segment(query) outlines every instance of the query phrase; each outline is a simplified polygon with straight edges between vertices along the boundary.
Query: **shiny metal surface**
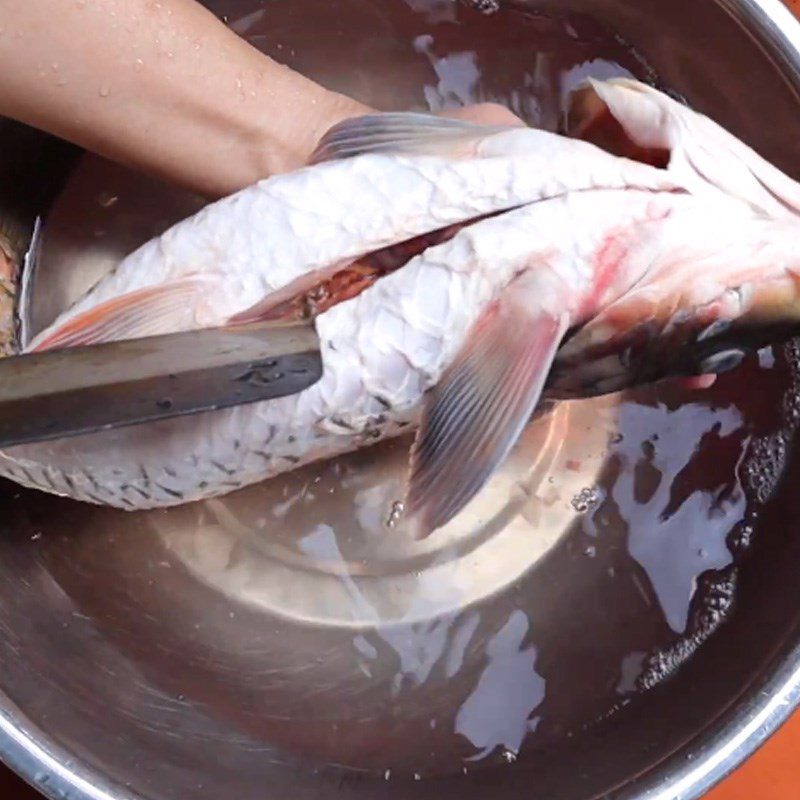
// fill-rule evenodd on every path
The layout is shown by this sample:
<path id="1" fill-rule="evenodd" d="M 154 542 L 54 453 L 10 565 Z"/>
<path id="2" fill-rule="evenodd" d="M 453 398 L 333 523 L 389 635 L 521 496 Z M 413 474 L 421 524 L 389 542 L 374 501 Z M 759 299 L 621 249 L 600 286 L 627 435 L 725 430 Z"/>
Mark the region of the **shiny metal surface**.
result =
<path id="1" fill-rule="evenodd" d="M 0 447 L 61 438 L 277 398 L 299 392 L 314 384 L 323 374 L 317 335 L 308 325 L 257 324 L 147 337 L 133 340 L 21 355 L 0 360 Z"/>
<path id="2" fill-rule="evenodd" d="M 581 520 L 582 489 L 617 485 L 609 465 L 629 441 L 607 449 L 608 435 L 622 430 L 638 450 L 637 427 L 646 414 L 682 464 L 715 423 L 750 436 L 756 394 L 740 387 L 741 413 L 715 396 L 714 402 L 672 397 L 614 398 L 565 406 L 532 424 L 521 447 L 465 516 L 425 543 L 410 542 L 394 513 L 408 445 L 402 439 L 206 503 L 136 515 L 97 509 L 0 485 L 0 755 L 50 797 L 181 800 L 208 798 L 523 798 L 556 800 L 697 798 L 782 722 L 800 696 L 800 590 L 797 583 L 800 462 L 790 457 L 781 486 L 760 512 L 758 540 L 739 566 L 735 610 L 670 679 L 609 707 L 604 701 L 609 676 L 618 677 L 619 654 L 680 631 L 690 600 L 658 588 L 642 590 L 636 570 L 623 592 L 607 581 L 639 546 L 639 564 L 649 565 L 645 544 L 610 532 L 587 539 Z M 639 0 L 558 0 L 608 22 L 645 55 L 663 79 L 789 171 L 800 175 L 800 29 L 777 0 Z M 131 248 L 200 202 L 90 158 L 75 165 L 75 152 L 15 126 L 0 127 L 0 176 L 14 175 L 14 192 L 0 180 L 0 212 L 23 229 L 52 201 L 37 286 L 34 325 L 40 327 Z M 734 498 L 697 527 L 701 548 L 688 538 L 689 580 L 729 563 L 724 537 L 743 505 Z M 96 205 L 75 201 L 98 185 L 124 186 L 125 228 L 114 236 L 93 236 L 107 222 Z M 486 678 L 513 687 L 513 707 L 480 695 Z M 497 761 L 472 762 L 476 749 L 505 745 Z M 681 518 L 662 533 L 692 532 L 692 518 Z M 506 729 L 521 704 L 523 733 Z M 647 622 L 640 594 L 659 611 Z M 359 83 L 351 91 L 368 99 L 372 86 Z M 237 2 L 219 0 L 217 10 L 229 12 Z M 538 730 L 530 713 L 544 708 Z M 32 179 L 48 163 L 41 185 Z M 516 758 L 517 744 L 534 732 Z"/>

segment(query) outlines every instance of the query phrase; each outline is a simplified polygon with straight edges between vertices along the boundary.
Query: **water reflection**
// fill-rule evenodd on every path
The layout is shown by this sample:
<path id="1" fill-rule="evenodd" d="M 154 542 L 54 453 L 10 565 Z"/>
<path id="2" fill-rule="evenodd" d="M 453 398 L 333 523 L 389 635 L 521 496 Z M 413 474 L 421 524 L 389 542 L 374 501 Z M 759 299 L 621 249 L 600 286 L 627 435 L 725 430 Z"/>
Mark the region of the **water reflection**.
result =
<path id="1" fill-rule="evenodd" d="M 733 559 L 725 541 L 733 527 L 743 519 L 746 505 L 744 493 L 736 481 L 735 472 L 747 440 L 740 411 L 734 407 L 719 408 L 710 421 L 707 406 L 688 403 L 674 410 L 641 406 L 633 414 L 628 406 L 622 406 L 619 424 L 630 432 L 614 450 L 614 457 L 622 461 L 622 469 L 611 496 L 619 507 L 626 510 L 629 552 L 645 571 L 670 627 L 677 633 L 684 633 L 699 576 L 708 570 L 725 568 Z M 725 458 L 726 470 L 715 464 L 713 476 L 688 475 L 700 463 L 708 461 L 709 457 L 716 461 Z M 655 420 L 663 421 L 657 441 L 651 438 Z M 698 443 L 687 453 L 686 441 Z"/>
<path id="2" fill-rule="evenodd" d="M 536 728 L 539 719 L 530 717 L 542 701 L 545 693 L 545 681 L 535 670 L 537 651 L 533 645 L 523 646 L 530 627 L 526 613 L 516 609 L 501 630 L 491 638 L 486 647 L 488 663 L 473 691 L 459 709 L 455 719 L 455 732 L 467 738 L 480 751 L 468 760 L 484 759 L 499 747 L 505 752 L 517 755 L 527 734 Z"/>

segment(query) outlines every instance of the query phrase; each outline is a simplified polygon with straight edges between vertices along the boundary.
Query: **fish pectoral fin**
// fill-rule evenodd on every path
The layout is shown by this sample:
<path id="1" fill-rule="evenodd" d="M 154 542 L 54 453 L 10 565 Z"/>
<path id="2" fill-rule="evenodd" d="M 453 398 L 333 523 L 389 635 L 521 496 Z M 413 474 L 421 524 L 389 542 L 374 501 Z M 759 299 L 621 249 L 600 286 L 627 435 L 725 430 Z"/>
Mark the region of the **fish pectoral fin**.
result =
<path id="1" fill-rule="evenodd" d="M 311 164 L 344 159 L 366 154 L 419 155 L 474 155 L 474 145 L 488 135 L 512 129 L 508 126 L 486 126 L 460 120 L 419 113 L 406 112 L 368 115 L 347 120 L 336 125 L 323 136 L 310 160 Z"/>
<path id="2" fill-rule="evenodd" d="M 444 525 L 466 506 L 510 452 L 535 410 L 557 348 L 567 329 L 568 316 L 532 309 L 524 294 L 515 297 L 513 283 L 503 296 L 486 310 L 474 326 L 466 343 L 437 385 L 426 395 L 420 428 L 411 452 L 410 476 L 405 507 L 415 536 L 421 539 Z"/>
<path id="3" fill-rule="evenodd" d="M 48 328 L 32 340 L 25 352 L 32 352 L 95 344 L 111 341 L 136 338 L 193 329 L 195 303 L 210 291 L 211 280 L 197 276 L 182 279 L 134 291 L 103 302 Z"/>

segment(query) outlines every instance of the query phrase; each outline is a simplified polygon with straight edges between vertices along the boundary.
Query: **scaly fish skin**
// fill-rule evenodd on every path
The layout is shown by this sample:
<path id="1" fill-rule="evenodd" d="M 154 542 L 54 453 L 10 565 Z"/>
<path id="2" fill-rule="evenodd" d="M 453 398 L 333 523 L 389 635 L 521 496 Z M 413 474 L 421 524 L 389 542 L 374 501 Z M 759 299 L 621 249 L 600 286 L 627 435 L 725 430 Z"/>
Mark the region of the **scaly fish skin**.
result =
<path id="1" fill-rule="evenodd" d="M 588 293 L 592 285 L 591 260 L 611 229 L 632 225 L 652 214 L 659 197 L 650 193 L 611 190 L 604 199 L 601 214 L 591 193 L 569 193 L 546 203 L 533 204 L 462 229 L 452 240 L 430 249 L 355 298 L 335 306 L 315 319 L 324 367 L 322 380 L 302 393 L 264 403 L 12 449 L 13 461 L 0 465 L 13 479 L 90 502 L 133 508 L 165 506 L 222 493 L 308 463 L 376 442 L 417 424 L 422 394 L 436 384 L 480 315 L 516 273 L 524 271 L 531 257 L 531 236 L 551 256 L 536 269 L 542 281 Z M 561 245 L 578 219 L 583 238 L 567 251 Z M 582 303 L 577 292 L 573 298 L 576 307 Z M 668 193 L 659 202 L 670 201 Z"/>
<path id="2" fill-rule="evenodd" d="M 526 129 L 494 130 L 411 115 L 385 115 L 347 123 L 329 134 L 319 150 L 320 165 L 261 183 L 205 209 L 136 252 L 30 344 L 37 349 L 194 328 L 273 313 L 317 313 L 305 299 L 323 287 L 348 286 L 345 302 L 326 302 L 315 321 L 322 348 L 323 377 L 317 384 L 292 398 L 10 450 L 0 457 L 0 472 L 23 484 L 91 502 L 132 509 L 170 505 L 220 494 L 321 458 L 333 456 L 421 426 L 412 454 L 407 509 L 419 535 L 430 533 L 458 513 L 507 454 L 542 397 L 583 396 L 674 374 L 725 367 L 713 337 L 751 322 L 743 336 L 797 323 L 797 185 L 720 128 L 653 90 L 631 82 L 597 84 L 591 114 L 609 113 L 630 137 L 631 151 L 664 150 L 665 170 L 616 157 L 588 143 Z M 390 257 L 386 274 L 363 269 L 369 253 L 450 227 L 449 238 L 421 250 L 402 266 Z M 709 178 L 696 149 L 711 135 L 725 169 Z M 701 356 L 682 361 L 664 357 L 670 340 Z M 640 368 L 654 354 L 655 369 Z"/>

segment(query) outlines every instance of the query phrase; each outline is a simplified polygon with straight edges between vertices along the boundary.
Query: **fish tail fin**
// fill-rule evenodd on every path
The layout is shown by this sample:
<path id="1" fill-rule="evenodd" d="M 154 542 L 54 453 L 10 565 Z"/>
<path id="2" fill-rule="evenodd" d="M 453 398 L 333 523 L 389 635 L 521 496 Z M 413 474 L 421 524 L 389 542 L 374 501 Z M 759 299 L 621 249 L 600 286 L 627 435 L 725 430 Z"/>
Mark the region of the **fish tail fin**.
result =
<path id="1" fill-rule="evenodd" d="M 109 341 L 138 338 L 196 328 L 194 316 L 197 301 L 208 293 L 210 281 L 197 275 L 133 291 L 100 303 L 84 311 L 59 320 L 32 340 L 26 350 L 32 352 L 95 344 Z"/>
<path id="2" fill-rule="evenodd" d="M 425 398 L 420 429 L 412 449 L 406 507 L 411 528 L 419 539 L 448 523 L 475 496 L 513 447 L 536 408 L 557 348 L 567 328 L 568 316 L 545 311 L 516 282 L 476 320 L 465 344 L 436 386 Z"/>
<path id="3" fill-rule="evenodd" d="M 569 126 L 574 134 L 607 148 L 609 130 L 603 119 L 620 126 L 629 143 L 648 152 L 666 152 L 666 168 L 689 189 L 697 191 L 712 188 L 748 204 L 759 212 L 775 217 L 800 215 L 800 185 L 711 119 L 678 102 L 655 88 L 631 79 L 614 79 L 607 81 L 593 81 L 573 95 L 568 113 Z M 616 153 L 638 158 L 636 150 L 630 153 Z"/>

